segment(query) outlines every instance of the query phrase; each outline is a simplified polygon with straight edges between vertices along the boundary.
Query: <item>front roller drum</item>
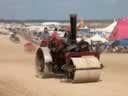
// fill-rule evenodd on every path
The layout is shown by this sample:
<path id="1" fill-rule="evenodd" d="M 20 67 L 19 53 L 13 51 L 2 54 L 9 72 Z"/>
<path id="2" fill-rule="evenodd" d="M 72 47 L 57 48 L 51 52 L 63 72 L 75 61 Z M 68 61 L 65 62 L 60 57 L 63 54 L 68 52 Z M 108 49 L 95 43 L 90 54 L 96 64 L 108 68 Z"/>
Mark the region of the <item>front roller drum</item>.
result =
<path id="1" fill-rule="evenodd" d="M 68 76 L 67 80 L 68 78 L 71 82 L 76 83 L 91 82 L 95 82 L 99 81 L 100 78 L 101 68 L 102 70 L 101 65 L 97 58 L 93 56 L 86 56 L 82 57 L 76 57 L 72 58 L 71 57 L 74 68 L 72 70 L 70 67 L 67 73 L 67 78 Z"/>
<path id="2" fill-rule="evenodd" d="M 73 78 L 72 82 L 76 83 L 79 82 L 77 83 L 84 82 L 95 82 L 99 81 L 101 71 L 96 69 L 97 70 L 93 70 L 92 69 L 88 70 L 76 70 L 74 74 L 74 78 Z"/>

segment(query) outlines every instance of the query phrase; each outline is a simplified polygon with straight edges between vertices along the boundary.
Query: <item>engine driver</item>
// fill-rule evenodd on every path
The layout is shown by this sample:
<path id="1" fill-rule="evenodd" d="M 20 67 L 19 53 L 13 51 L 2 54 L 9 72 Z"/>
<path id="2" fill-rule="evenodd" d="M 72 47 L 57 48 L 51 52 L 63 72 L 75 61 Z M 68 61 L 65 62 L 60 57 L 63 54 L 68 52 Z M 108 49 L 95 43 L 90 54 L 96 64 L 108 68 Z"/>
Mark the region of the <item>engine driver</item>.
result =
<path id="1" fill-rule="evenodd" d="M 85 41 L 83 36 L 81 36 L 81 40 L 78 44 L 79 51 L 81 52 L 90 51 L 90 48 L 88 47 L 90 47 L 88 42 Z"/>

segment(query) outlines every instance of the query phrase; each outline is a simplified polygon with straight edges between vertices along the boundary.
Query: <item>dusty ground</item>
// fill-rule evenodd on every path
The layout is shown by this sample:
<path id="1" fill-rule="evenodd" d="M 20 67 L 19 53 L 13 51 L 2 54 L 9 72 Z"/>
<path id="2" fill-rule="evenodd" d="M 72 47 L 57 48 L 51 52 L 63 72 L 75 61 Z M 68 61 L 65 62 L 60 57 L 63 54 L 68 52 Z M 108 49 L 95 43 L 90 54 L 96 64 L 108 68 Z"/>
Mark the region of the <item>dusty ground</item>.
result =
<path id="1" fill-rule="evenodd" d="M 9 41 L 7 36 L 1 36 L 0 34 L 0 96 L 127 96 L 128 92 L 127 93 L 128 87 L 128 54 L 103 54 L 101 57 L 101 61 L 105 66 L 105 68 L 102 73 L 100 82 L 92 83 L 73 84 L 60 82 L 60 79 L 55 78 L 45 79 L 39 79 L 35 77 L 34 62 L 34 54 L 29 54 L 25 52 L 24 53 L 23 42 L 20 44 L 15 44 Z"/>

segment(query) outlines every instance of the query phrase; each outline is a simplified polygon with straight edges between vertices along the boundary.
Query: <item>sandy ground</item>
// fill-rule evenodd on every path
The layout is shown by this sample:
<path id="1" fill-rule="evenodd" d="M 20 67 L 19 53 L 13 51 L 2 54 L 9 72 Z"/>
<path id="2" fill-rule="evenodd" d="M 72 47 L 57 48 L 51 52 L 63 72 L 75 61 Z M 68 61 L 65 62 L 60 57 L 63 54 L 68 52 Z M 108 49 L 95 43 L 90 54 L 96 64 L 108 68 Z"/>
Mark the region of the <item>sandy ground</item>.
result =
<path id="1" fill-rule="evenodd" d="M 15 43 L 9 41 L 8 36 L 4 36 L 0 35 L 0 96 L 127 96 L 128 92 L 128 54 L 103 54 L 101 57 L 101 61 L 105 66 L 105 67 L 101 75 L 101 81 L 93 83 L 87 83 L 75 84 L 60 82 L 60 79 L 56 78 L 43 79 L 39 79 L 35 77 L 34 62 L 34 54 L 32 54 L 24 52 L 24 48 L 23 45 L 25 41 L 20 44 L 13 44 Z"/>

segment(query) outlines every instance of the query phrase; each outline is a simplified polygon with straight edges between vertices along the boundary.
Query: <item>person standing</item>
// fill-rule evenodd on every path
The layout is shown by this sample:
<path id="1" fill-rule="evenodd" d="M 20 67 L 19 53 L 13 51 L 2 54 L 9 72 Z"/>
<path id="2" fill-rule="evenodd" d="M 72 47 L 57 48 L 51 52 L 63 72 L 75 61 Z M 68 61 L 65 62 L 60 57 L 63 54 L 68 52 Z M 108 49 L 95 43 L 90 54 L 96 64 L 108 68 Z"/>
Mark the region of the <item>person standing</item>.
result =
<path id="1" fill-rule="evenodd" d="M 57 38 L 58 35 L 57 32 L 58 31 L 57 28 L 55 28 L 51 35 L 52 38 Z"/>
<path id="2" fill-rule="evenodd" d="M 49 28 L 45 27 L 43 32 L 40 34 L 40 38 L 41 40 L 44 39 L 49 39 L 50 37 L 50 33 L 49 35 L 48 29 Z"/>
<path id="3" fill-rule="evenodd" d="M 45 27 L 43 32 L 41 33 L 40 38 L 40 42 L 41 40 L 40 46 L 47 46 L 48 44 L 48 40 L 50 39 L 50 35 L 48 31 L 47 27 Z"/>

